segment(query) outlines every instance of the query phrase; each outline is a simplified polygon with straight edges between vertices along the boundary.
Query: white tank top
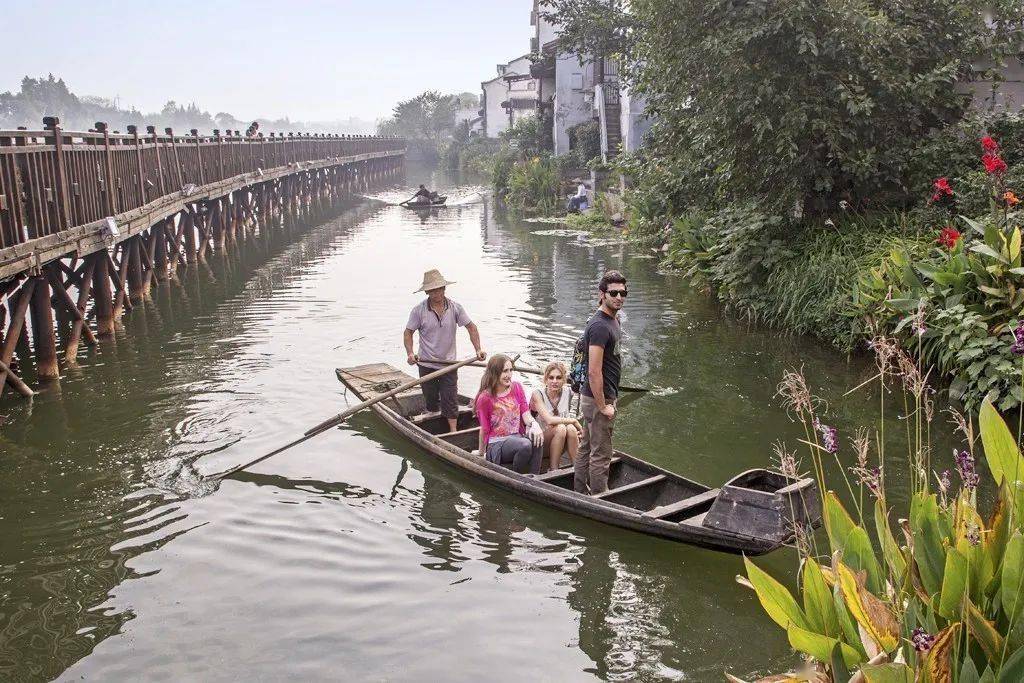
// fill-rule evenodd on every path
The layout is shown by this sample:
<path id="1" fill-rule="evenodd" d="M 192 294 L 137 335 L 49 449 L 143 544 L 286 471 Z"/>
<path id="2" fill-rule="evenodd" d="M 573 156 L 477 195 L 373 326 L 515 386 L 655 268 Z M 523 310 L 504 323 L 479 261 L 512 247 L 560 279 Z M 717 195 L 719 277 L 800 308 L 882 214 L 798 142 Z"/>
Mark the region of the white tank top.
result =
<path id="1" fill-rule="evenodd" d="M 569 415 L 569 404 L 571 393 L 570 387 L 564 385 L 557 406 L 552 404 L 545 389 L 541 389 L 535 390 L 535 393 L 539 393 L 548 411 L 554 415 L 560 417 L 565 417 Z"/>

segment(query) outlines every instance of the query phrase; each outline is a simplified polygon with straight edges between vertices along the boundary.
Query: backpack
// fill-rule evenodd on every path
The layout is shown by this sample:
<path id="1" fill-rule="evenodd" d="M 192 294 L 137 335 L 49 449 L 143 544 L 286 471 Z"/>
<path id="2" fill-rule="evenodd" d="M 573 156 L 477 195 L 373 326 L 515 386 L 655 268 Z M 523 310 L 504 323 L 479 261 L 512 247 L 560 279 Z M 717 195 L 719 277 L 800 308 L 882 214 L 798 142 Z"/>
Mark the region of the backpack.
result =
<path id="1" fill-rule="evenodd" d="M 587 368 L 588 362 L 587 355 L 586 334 L 584 332 L 575 343 L 569 368 L 568 379 L 570 387 L 574 393 L 580 394 L 583 387 L 587 382 Z"/>

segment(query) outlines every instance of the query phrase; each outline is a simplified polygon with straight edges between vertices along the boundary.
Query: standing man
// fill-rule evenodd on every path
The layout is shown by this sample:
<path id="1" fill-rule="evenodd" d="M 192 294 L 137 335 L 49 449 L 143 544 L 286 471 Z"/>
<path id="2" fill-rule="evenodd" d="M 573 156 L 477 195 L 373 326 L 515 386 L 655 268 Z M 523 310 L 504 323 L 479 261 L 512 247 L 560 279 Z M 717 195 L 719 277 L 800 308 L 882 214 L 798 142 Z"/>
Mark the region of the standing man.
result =
<path id="1" fill-rule="evenodd" d="M 447 366 L 430 362 L 431 360 L 456 361 L 456 329 L 465 326 L 479 360 L 486 360 L 486 354 L 481 347 L 479 331 L 461 305 L 445 296 L 447 286 L 455 283 L 447 281 L 437 269 L 424 273 L 422 287 L 416 292 L 426 292 L 427 298 L 412 309 L 404 333 L 404 344 L 410 365 L 418 365 L 420 377 Z M 457 394 L 457 370 L 421 385 L 428 413 L 441 414 L 448 420 L 450 431 L 456 431 L 458 411 Z M 414 354 L 413 345 L 414 332 L 419 332 L 419 352 Z"/>
<path id="2" fill-rule="evenodd" d="M 609 470 L 613 451 L 612 437 L 621 370 L 620 344 L 622 334 L 618 316 L 627 295 L 626 279 L 620 272 L 612 270 L 605 273 L 599 283 L 600 306 L 589 322 L 584 332 L 585 364 L 588 379 L 582 386 L 581 409 L 585 422 L 579 451 L 574 468 L 574 491 L 593 495 L 607 491 Z"/>

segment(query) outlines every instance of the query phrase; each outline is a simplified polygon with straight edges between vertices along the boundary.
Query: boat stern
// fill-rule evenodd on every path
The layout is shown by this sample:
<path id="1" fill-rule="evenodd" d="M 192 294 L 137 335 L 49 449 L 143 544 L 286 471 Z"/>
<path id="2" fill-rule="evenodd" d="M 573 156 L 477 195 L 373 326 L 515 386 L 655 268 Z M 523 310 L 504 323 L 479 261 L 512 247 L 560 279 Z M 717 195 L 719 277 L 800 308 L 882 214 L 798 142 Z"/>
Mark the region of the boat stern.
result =
<path id="1" fill-rule="evenodd" d="M 780 545 L 791 541 L 799 528 L 812 528 L 820 525 L 822 505 L 817 485 L 812 478 L 792 478 L 766 469 L 753 469 L 736 476 L 723 486 L 703 521 L 705 527 L 758 539 Z"/>

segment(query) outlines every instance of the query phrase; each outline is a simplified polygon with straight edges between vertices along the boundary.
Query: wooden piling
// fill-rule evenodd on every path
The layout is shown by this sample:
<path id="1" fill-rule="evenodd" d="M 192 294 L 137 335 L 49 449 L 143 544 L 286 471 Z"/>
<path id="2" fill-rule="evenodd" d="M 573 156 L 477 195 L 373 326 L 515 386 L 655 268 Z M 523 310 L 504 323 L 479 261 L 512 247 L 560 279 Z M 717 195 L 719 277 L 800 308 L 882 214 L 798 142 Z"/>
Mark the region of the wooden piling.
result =
<path id="1" fill-rule="evenodd" d="M 50 284 L 44 276 L 35 276 L 31 279 L 35 282 L 30 305 L 31 311 L 32 331 L 37 377 L 41 380 L 51 380 L 59 378 L 53 310 L 50 298 Z"/>
<path id="2" fill-rule="evenodd" d="M 108 254 L 105 249 L 89 256 L 93 261 L 93 276 L 94 302 L 96 317 L 97 336 L 101 338 L 113 336 L 115 329 L 114 321 L 113 296 L 110 279 L 112 274 L 110 271 Z"/>

